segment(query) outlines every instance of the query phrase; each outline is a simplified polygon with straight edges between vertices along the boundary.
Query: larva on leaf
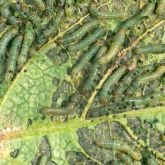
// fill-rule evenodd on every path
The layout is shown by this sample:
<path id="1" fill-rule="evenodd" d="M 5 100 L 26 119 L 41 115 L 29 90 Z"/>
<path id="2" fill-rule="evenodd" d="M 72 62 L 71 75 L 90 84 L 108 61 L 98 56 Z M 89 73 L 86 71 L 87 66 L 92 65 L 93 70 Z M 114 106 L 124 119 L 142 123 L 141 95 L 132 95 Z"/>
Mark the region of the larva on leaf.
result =
<path id="1" fill-rule="evenodd" d="M 158 67 L 157 68 L 154 72 L 150 74 L 146 74 L 142 76 L 137 77 L 133 84 L 127 89 L 127 94 L 132 95 L 134 95 L 136 91 L 140 85 L 145 85 L 143 84 L 148 83 L 157 79 L 161 77 L 165 72 L 165 66 L 163 65 L 162 65 Z"/>
<path id="2" fill-rule="evenodd" d="M 109 93 L 111 93 L 114 89 L 116 83 L 117 85 L 117 83 L 122 76 L 123 76 L 126 71 L 126 66 L 120 66 L 120 67 L 116 69 L 114 73 L 107 79 L 102 88 L 100 92 L 100 96 L 101 100 L 106 101 L 110 98 Z"/>
<path id="3" fill-rule="evenodd" d="M 93 44 L 82 57 L 82 59 L 81 57 L 79 61 L 73 68 L 71 74 L 72 77 L 77 77 L 77 75 L 81 73 L 81 72 L 90 60 L 94 57 L 98 50 L 100 46 L 101 45 L 97 42 Z"/>
<path id="4" fill-rule="evenodd" d="M 96 81 L 99 80 L 99 74 L 100 70 L 104 70 L 103 67 L 102 69 L 100 65 L 99 65 L 97 60 L 107 52 L 107 47 L 104 45 L 100 47 L 93 62 L 92 68 L 91 69 L 89 73 L 88 79 L 86 80 L 83 86 L 83 92 L 87 93 L 85 92 L 89 91 L 88 92 L 92 90 L 96 84 Z"/>
<path id="5" fill-rule="evenodd" d="M 129 15 L 128 14 L 127 12 L 121 12 L 123 13 L 119 12 L 113 13 L 108 10 L 106 11 L 100 11 L 100 10 L 96 8 L 96 4 L 94 3 L 92 3 L 90 7 L 90 12 L 93 17 L 100 19 L 119 19 L 124 18 Z"/>
<path id="6" fill-rule="evenodd" d="M 150 103 L 156 102 L 160 100 L 160 98 L 164 97 L 165 95 L 165 90 L 161 90 L 163 91 L 155 92 L 151 93 L 151 94 L 139 97 L 126 97 L 125 95 L 122 101 L 130 104 L 139 105 L 144 105 Z"/>
<path id="7" fill-rule="evenodd" d="M 155 45 L 150 45 L 137 48 L 134 50 L 135 54 L 142 54 L 145 53 L 143 54 L 148 53 L 165 53 L 165 44 L 157 44 Z"/>
<path id="8" fill-rule="evenodd" d="M 29 53 L 30 48 L 34 39 L 34 32 L 33 25 L 29 22 L 26 23 L 24 38 L 23 37 L 23 42 L 20 53 L 17 60 L 18 64 L 18 67 L 21 68 L 22 68 L 25 63 L 26 63 Z"/>
<path id="9" fill-rule="evenodd" d="M 90 34 L 89 34 L 80 41 L 74 44 L 69 46 L 68 49 L 68 50 L 72 52 L 73 51 L 78 51 L 87 47 L 91 44 L 94 43 L 94 42 L 105 34 L 104 30 L 102 28 L 98 28 L 96 29 Z"/>
<path id="10" fill-rule="evenodd" d="M 94 19 L 92 19 L 92 20 L 83 24 L 82 27 L 81 27 L 72 33 L 64 36 L 62 39 L 62 41 L 64 44 L 69 43 L 80 40 L 81 38 L 85 36 L 88 32 L 89 31 L 90 31 L 96 27 L 98 26 L 98 21 Z"/>
<path id="11" fill-rule="evenodd" d="M 153 69 L 153 65 L 146 65 L 148 66 L 141 67 L 136 69 L 131 72 L 127 73 L 123 78 L 121 83 L 119 85 L 115 91 L 116 95 L 119 96 L 117 95 L 122 95 L 129 87 L 133 80 L 139 75 L 142 75 L 140 74 L 147 72 L 145 71 L 149 71 Z"/>
<path id="12" fill-rule="evenodd" d="M 95 141 L 96 145 L 97 145 L 106 149 L 112 149 L 114 150 L 123 152 L 129 155 L 135 160 L 141 160 L 142 158 L 142 156 L 139 150 L 134 149 L 126 143 L 118 140 L 107 139 L 109 140 L 97 140 Z"/>
<path id="13" fill-rule="evenodd" d="M 23 37 L 22 35 L 18 35 L 12 42 L 11 47 L 9 51 L 8 57 L 7 66 L 6 72 L 5 79 L 7 82 L 12 80 L 13 76 L 15 75 L 16 69 L 16 65 L 17 57 L 18 57 L 22 42 Z"/>
<path id="14" fill-rule="evenodd" d="M 4 72 L 5 66 L 4 62 L 5 64 L 5 55 L 7 47 L 8 44 L 10 40 L 14 37 L 15 37 L 18 32 L 18 28 L 16 27 L 12 27 L 14 28 L 9 28 L 3 35 L 0 39 L 0 81 L 2 81 L 4 77 Z"/>

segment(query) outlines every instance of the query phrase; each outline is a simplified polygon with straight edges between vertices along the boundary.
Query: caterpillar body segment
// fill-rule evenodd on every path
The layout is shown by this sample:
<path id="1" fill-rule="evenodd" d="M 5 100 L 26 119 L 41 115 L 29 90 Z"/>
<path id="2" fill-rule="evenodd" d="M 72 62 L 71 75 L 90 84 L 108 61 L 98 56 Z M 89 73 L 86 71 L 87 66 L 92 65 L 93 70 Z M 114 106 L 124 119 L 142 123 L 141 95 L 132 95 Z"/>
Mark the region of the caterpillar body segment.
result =
<path id="1" fill-rule="evenodd" d="M 149 71 L 153 69 L 153 65 L 146 65 L 148 66 L 141 67 L 136 69 L 131 72 L 127 73 L 123 78 L 121 82 L 115 91 L 115 93 L 117 96 L 120 95 L 124 94 L 124 93 L 130 86 L 132 82 L 135 78 L 143 73 L 146 73 L 144 72 Z"/>
<path id="2" fill-rule="evenodd" d="M 64 15 L 64 10 L 59 10 L 55 18 L 50 19 L 50 21 L 48 23 L 47 27 L 44 28 L 42 33 L 43 34 L 39 36 L 38 35 L 37 40 L 39 44 L 39 46 L 43 45 L 49 38 L 49 37 L 53 37 L 57 34 L 58 30 L 58 26 Z"/>
<path id="3" fill-rule="evenodd" d="M 44 115 L 59 116 L 64 115 L 68 115 L 76 109 L 78 103 L 80 98 L 81 98 L 81 95 L 80 95 L 76 93 L 74 94 L 73 94 L 70 96 L 71 98 L 69 102 L 66 106 L 62 107 L 46 108 L 42 110 L 42 112 Z"/>
<path id="4" fill-rule="evenodd" d="M 4 1 L 0 3 L 0 12 L 1 16 L 7 20 L 7 24 L 8 23 L 13 25 L 16 24 L 17 20 L 16 17 L 13 16 L 10 11 L 9 6 L 9 2 L 5 1 Z"/>
<path id="5" fill-rule="evenodd" d="M 148 53 L 165 53 L 165 44 L 158 44 L 160 45 L 157 44 L 155 45 L 153 45 L 145 46 L 137 48 L 134 50 L 135 54 L 140 54 L 145 53 L 143 54 Z"/>
<path id="6" fill-rule="evenodd" d="M 5 55 L 7 48 L 8 44 L 12 38 L 16 36 L 18 32 L 18 28 L 17 27 L 15 28 L 9 28 L 3 35 L 0 39 L 0 81 L 3 81 L 4 76 L 5 62 Z"/>
<path id="7" fill-rule="evenodd" d="M 22 68 L 25 63 L 26 63 L 29 53 L 30 48 L 34 39 L 34 34 L 35 36 L 32 24 L 29 22 L 26 23 L 24 38 L 23 37 L 23 42 L 20 53 L 17 60 L 18 64 L 18 67 L 21 68 Z"/>
<path id="8" fill-rule="evenodd" d="M 104 65 L 112 61 L 112 60 L 117 54 L 121 49 L 122 47 L 123 42 L 124 44 L 125 36 L 125 30 L 121 29 L 115 36 L 111 44 L 110 43 L 110 48 L 106 54 L 98 60 L 101 65 Z"/>
<path id="9" fill-rule="evenodd" d="M 67 43 L 69 43 L 80 40 L 81 38 L 85 36 L 88 32 L 89 31 L 90 31 L 98 26 L 98 21 L 94 19 L 90 21 L 83 24 L 82 27 L 81 27 L 75 31 L 71 34 L 65 35 L 62 40 L 62 42 L 66 44 Z"/>
<path id="10" fill-rule="evenodd" d="M 129 97 L 125 96 L 122 101 L 123 101 L 130 104 L 137 105 L 143 105 L 159 101 L 160 99 L 161 98 L 165 96 L 165 91 L 163 88 L 163 90 L 158 92 L 154 92 L 151 94 L 139 97 Z"/>
<path id="11" fill-rule="evenodd" d="M 95 29 L 92 33 L 87 35 L 85 38 L 78 42 L 73 45 L 69 46 L 68 50 L 72 52 L 80 50 L 85 48 L 96 41 L 98 39 L 104 35 L 105 33 L 103 29 L 99 28 Z"/>
<path id="12" fill-rule="evenodd" d="M 53 21 L 53 22 L 50 23 L 43 33 L 46 38 L 52 36 L 53 37 L 57 32 L 58 28 L 58 24 L 59 24 L 61 20 L 64 15 L 64 10 L 59 10 L 56 17 Z"/>
<path id="13" fill-rule="evenodd" d="M 104 84 L 100 92 L 100 96 L 102 101 L 107 101 L 107 99 L 109 99 L 110 95 L 109 97 L 109 93 L 111 93 L 114 89 L 115 83 L 116 85 L 119 80 L 125 73 L 127 69 L 126 66 L 120 66 L 107 80 Z"/>
<path id="14" fill-rule="evenodd" d="M 134 95 L 139 86 L 140 86 L 155 80 L 159 78 L 164 75 L 165 71 L 165 65 L 162 65 L 158 67 L 157 68 L 154 72 L 150 74 L 146 74 L 142 76 L 137 77 L 137 78 L 134 82 L 127 90 L 127 94 L 132 95 Z"/>
<path id="15" fill-rule="evenodd" d="M 101 67 L 98 63 L 97 59 L 104 55 L 107 51 L 108 48 L 104 45 L 100 47 L 98 51 L 94 60 L 93 65 L 89 73 L 88 79 L 86 80 L 83 86 L 83 90 L 86 94 L 87 91 L 91 91 L 96 85 L 96 84 L 99 79 L 99 73 L 101 69 Z"/>
<path id="16" fill-rule="evenodd" d="M 18 35 L 12 42 L 11 47 L 9 51 L 8 57 L 7 66 L 6 72 L 5 79 L 7 82 L 12 80 L 12 79 L 14 76 L 16 71 L 16 67 L 17 57 L 18 57 L 22 42 L 23 38 L 23 36 L 22 35 Z"/>
<path id="17" fill-rule="evenodd" d="M 122 12 L 121 14 L 120 12 L 116 13 L 118 12 L 114 13 L 110 12 L 109 10 L 107 11 L 99 11 L 99 9 L 97 9 L 95 5 L 91 5 L 90 10 L 91 15 L 96 18 L 101 19 L 119 19 L 124 18 L 129 15 L 128 14 L 127 12 Z"/>
<path id="18" fill-rule="evenodd" d="M 140 151 L 137 150 L 133 148 L 129 145 L 126 143 L 121 141 L 108 139 L 109 140 L 97 140 L 95 141 L 96 145 L 97 145 L 106 149 L 112 149 L 114 150 L 123 152 L 127 154 L 133 158 L 135 160 L 140 160 L 142 159 L 142 155 L 141 155 Z"/>
<path id="19" fill-rule="evenodd" d="M 79 64 L 76 64 L 73 68 L 71 73 L 72 77 L 76 77 L 77 75 L 81 73 L 81 72 L 88 63 L 96 54 L 99 49 L 100 45 L 100 44 L 96 42 L 96 44 L 95 42 L 83 56 L 78 63 Z"/>

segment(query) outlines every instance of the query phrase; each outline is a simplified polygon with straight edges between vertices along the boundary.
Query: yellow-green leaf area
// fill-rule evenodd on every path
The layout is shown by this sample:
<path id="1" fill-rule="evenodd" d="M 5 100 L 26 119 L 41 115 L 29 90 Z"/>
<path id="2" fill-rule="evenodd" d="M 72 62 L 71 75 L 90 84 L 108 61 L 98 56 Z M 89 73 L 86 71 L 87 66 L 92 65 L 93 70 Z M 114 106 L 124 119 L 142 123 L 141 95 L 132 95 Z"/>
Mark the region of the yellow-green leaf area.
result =
<path id="1" fill-rule="evenodd" d="M 46 56 L 42 55 L 35 55 L 29 62 L 22 70 L 21 72 L 14 81 L 10 87 L 3 100 L 1 103 L 0 112 L 1 119 L 0 128 L 2 128 L 9 127 L 16 126 L 14 127 L 21 126 L 22 127 L 27 125 L 27 120 L 31 117 L 38 117 L 38 116 L 40 109 L 51 104 L 51 100 L 52 94 L 56 87 L 54 86 L 52 82 L 55 77 L 59 78 L 59 79 L 63 77 L 64 79 L 66 71 L 67 65 L 68 64 L 61 66 L 55 66 Z"/>

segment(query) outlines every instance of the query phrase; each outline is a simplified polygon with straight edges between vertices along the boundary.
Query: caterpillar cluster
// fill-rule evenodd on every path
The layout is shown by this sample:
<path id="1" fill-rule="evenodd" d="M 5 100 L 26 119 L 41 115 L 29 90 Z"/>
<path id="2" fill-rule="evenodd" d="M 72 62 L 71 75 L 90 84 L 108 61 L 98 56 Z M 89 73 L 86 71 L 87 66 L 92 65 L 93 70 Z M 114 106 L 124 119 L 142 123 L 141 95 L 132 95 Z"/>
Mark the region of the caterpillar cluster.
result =
<path id="1" fill-rule="evenodd" d="M 136 13 L 129 18 L 123 20 L 117 31 L 114 34 L 110 41 L 105 39 L 106 31 L 100 22 L 103 20 L 112 19 L 121 19 L 120 14 L 106 13 L 100 9 L 98 9 L 95 3 L 90 4 L 90 8 L 89 11 L 91 15 L 88 19 L 82 22 L 82 24 L 69 31 L 61 38 L 59 43 L 62 44 L 71 56 L 71 58 L 75 58 L 74 54 L 77 54 L 77 60 L 73 62 L 72 68 L 69 68 L 68 73 L 76 89 L 75 94 L 68 94 L 67 101 L 64 100 L 65 105 L 63 104 L 59 107 L 43 109 L 42 113 L 45 115 L 58 116 L 66 115 L 68 116 L 74 111 L 77 113 L 82 111 L 75 107 L 79 107 L 83 106 L 99 82 L 103 77 L 108 67 L 112 65 L 114 61 L 118 58 L 117 55 L 122 49 L 127 39 L 127 36 L 136 25 L 140 24 L 156 10 L 157 6 L 155 0 L 152 0 L 144 5 L 142 9 L 136 11 Z M 165 94 L 162 82 L 164 75 L 164 62 L 153 63 L 149 65 L 141 66 L 137 64 L 136 68 L 130 70 L 129 66 L 131 61 L 129 63 L 126 55 L 126 57 L 113 72 L 111 76 L 107 78 L 102 87 L 99 91 L 89 112 L 88 117 L 93 117 L 109 113 L 116 113 L 132 109 L 143 108 L 149 106 L 163 105 L 161 99 Z M 133 48 L 130 57 L 128 54 L 130 60 L 135 55 L 152 53 L 156 54 L 165 53 L 164 44 L 151 44 L 153 45 L 142 46 Z M 158 78 L 160 82 L 156 90 L 153 87 L 148 93 L 144 93 L 143 90 L 146 86 L 151 86 L 150 84 L 155 82 Z M 72 99 L 78 92 L 80 96 L 72 102 L 71 101 Z M 60 89 L 60 88 L 53 94 L 56 95 Z M 79 105 L 74 104 L 78 101 Z M 101 109 L 99 113 L 96 112 L 100 109 Z M 109 44 L 106 43 L 109 41 Z"/>
<path id="2" fill-rule="evenodd" d="M 42 0 L 20 1 L 0 1 L 0 83 L 11 82 L 24 67 L 30 57 L 34 55 L 37 50 L 41 56 L 45 54 L 55 67 L 62 65 L 67 63 L 68 69 L 66 79 L 61 82 L 56 78 L 52 81 L 56 86 L 56 90 L 53 95 L 52 100 L 52 106 L 41 109 L 42 116 L 51 116 L 51 120 L 61 119 L 64 121 L 69 118 L 80 117 L 90 102 L 91 104 L 85 117 L 90 119 L 104 115 L 119 113 L 132 110 L 137 110 L 148 107 L 160 106 L 165 105 L 164 99 L 165 95 L 165 61 L 152 61 L 146 65 L 144 61 L 138 59 L 138 55 L 153 55 L 162 54 L 162 59 L 165 52 L 165 45 L 160 38 L 156 44 L 152 41 L 143 41 L 143 32 L 140 36 L 141 38 L 136 42 L 140 33 L 136 34 L 136 28 L 138 29 L 140 25 L 144 26 L 146 31 L 160 19 L 163 20 L 164 16 L 164 0 L 149 0 L 145 2 L 132 13 L 128 9 L 117 12 L 106 8 L 110 2 L 106 0 L 99 2 L 87 0 L 83 1 L 71 0 Z M 136 147 L 132 148 L 131 144 L 125 143 L 120 139 L 116 140 L 111 138 L 105 139 L 100 138 L 91 141 L 91 146 L 98 151 L 107 149 L 106 153 L 112 154 L 111 150 L 115 151 L 115 158 L 114 163 L 121 164 L 121 162 L 127 164 L 131 164 L 142 159 L 142 155 Z M 39 160 L 43 155 L 51 159 L 50 147 L 47 138 L 43 137 L 44 148 L 40 145 L 38 152 L 31 163 L 34 165 L 40 163 Z M 19 150 L 14 150 L 10 155 L 14 158 L 19 154 Z M 52 42 L 56 46 L 49 50 L 46 47 Z M 150 164 L 155 161 L 154 157 L 145 160 Z M 124 57 L 123 50 L 127 50 L 130 52 Z M 96 94 L 95 98 L 91 102 L 90 97 Z M 50 160 L 50 164 L 56 164 L 56 163 Z M 112 3 L 119 3 L 119 1 L 113 1 Z M 32 122 L 29 120 L 28 126 Z M 81 134 L 82 138 L 86 134 Z M 80 141 L 81 145 L 85 145 Z M 86 130 L 86 128 L 81 129 Z"/>

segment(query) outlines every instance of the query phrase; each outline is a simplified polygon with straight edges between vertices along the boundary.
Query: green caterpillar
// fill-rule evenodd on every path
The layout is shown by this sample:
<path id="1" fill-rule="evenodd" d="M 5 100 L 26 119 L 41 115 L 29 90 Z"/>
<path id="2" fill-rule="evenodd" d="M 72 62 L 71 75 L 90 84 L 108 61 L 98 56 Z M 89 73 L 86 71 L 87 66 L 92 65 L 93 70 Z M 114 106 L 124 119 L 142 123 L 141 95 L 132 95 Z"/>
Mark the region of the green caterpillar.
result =
<path id="1" fill-rule="evenodd" d="M 124 12 L 120 13 L 121 12 L 115 13 L 113 13 L 109 11 L 101 11 L 98 9 L 97 9 L 95 4 L 93 3 L 90 8 L 90 12 L 93 17 L 100 19 L 119 19 L 124 18 L 129 15 L 127 14 L 129 13 Z"/>
<path id="2" fill-rule="evenodd" d="M 146 74 L 142 76 L 137 77 L 133 84 L 127 89 L 127 94 L 130 95 L 134 95 L 139 86 L 144 85 L 146 83 L 148 83 L 157 79 L 161 77 L 165 72 L 165 66 L 163 65 L 159 66 L 156 70 L 157 71 L 155 71 L 151 74 Z"/>
<path id="3" fill-rule="evenodd" d="M 12 27 L 14 28 L 9 28 L 3 35 L 0 39 L 0 60 L 1 58 L 0 63 L 0 81 L 3 81 L 4 75 L 5 63 L 4 65 L 5 61 L 5 55 L 7 47 L 8 44 L 13 37 L 15 37 L 18 32 L 18 28 L 16 27 Z"/>
<path id="4" fill-rule="evenodd" d="M 71 84 L 68 82 L 64 80 L 60 85 L 56 91 L 54 93 L 52 98 L 52 102 L 56 102 L 61 93 L 65 91 L 68 91 L 69 88 L 71 88 Z"/>
<path id="5" fill-rule="evenodd" d="M 107 51 L 107 47 L 104 45 L 100 47 L 97 53 L 95 58 L 90 72 L 89 73 L 88 79 L 86 80 L 83 86 L 83 92 L 87 93 L 88 92 L 92 90 L 96 85 L 96 84 L 99 79 L 99 75 L 98 75 L 100 71 L 100 68 L 101 70 L 99 63 L 98 65 L 97 59 L 104 55 Z M 103 71 L 103 68 L 102 69 Z"/>
<path id="6" fill-rule="evenodd" d="M 11 81 L 15 74 L 16 70 L 16 63 L 19 52 L 21 47 L 22 39 L 23 39 L 22 35 L 18 35 L 12 42 L 11 47 L 9 51 L 7 64 L 7 68 L 6 72 L 5 79 L 7 82 L 10 81 Z"/>
<path id="7" fill-rule="evenodd" d="M 122 101 L 123 101 L 130 104 L 138 105 L 142 105 L 155 102 L 160 100 L 161 97 L 165 96 L 165 91 L 163 88 L 163 90 L 158 92 L 154 92 L 148 95 L 139 97 L 128 97 L 124 96 L 124 97 Z"/>
<path id="8" fill-rule="evenodd" d="M 146 16 L 153 12 L 153 11 L 155 7 L 155 1 L 152 1 L 152 2 L 145 6 L 140 12 L 136 14 L 132 17 L 126 21 L 121 25 L 121 29 L 118 31 L 113 40 L 112 43 L 110 43 L 111 46 L 109 50 L 104 56 L 99 59 L 99 63 L 103 65 L 110 63 L 117 54 L 121 49 L 125 39 L 125 35 L 126 31 L 127 31 L 132 28 L 136 25 L 140 23 L 143 19 Z"/>
<path id="9" fill-rule="evenodd" d="M 98 26 L 98 21 L 94 19 L 90 21 L 83 24 L 82 27 L 81 27 L 74 32 L 70 34 L 64 36 L 62 40 L 62 42 L 66 44 L 67 43 L 69 43 L 80 40 L 81 38 L 85 36 L 88 32 L 89 31 L 93 29 L 97 26 Z"/>
<path id="10" fill-rule="evenodd" d="M 123 76 L 127 69 L 126 70 L 126 66 L 120 66 L 120 67 L 116 69 L 116 70 L 107 80 L 104 84 L 100 92 L 100 94 L 101 100 L 106 101 L 107 101 L 108 98 L 109 100 L 109 92 L 110 94 L 113 90 L 116 83 L 117 85 L 117 83 L 122 76 Z"/>
<path id="11" fill-rule="evenodd" d="M 98 50 L 100 46 L 100 45 L 97 41 L 96 43 L 92 45 L 90 49 L 85 53 L 78 63 L 79 64 L 76 64 L 73 68 L 71 73 L 72 77 L 77 77 L 77 75 L 81 73 L 81 72 L 90 60 L 94 57 Z"/>
<path id="12" fill-rule="evenodd" d="M 104 30 L 100 28 L 95 29 L 91 34 L 90 34 L 85 37 L 85 38 L 78 42 L 70 46 L 69 46 L 68 50 L 71 51 L 78 51 L 85 48 L 94 42 L 105 34 Z"/>
<path id="13" fill-rule="evenodd" d="M 32 4 L 33 2 L 37 8 L 42 11 L 44 11 L 46 7 L 45 8 L 45 4 L 43 0 L 32 0 Z"/>
<path id="14" fill-rule="evenodd" d="M 165 44 L 158 45 L 157 43 L 157 45 L 153 45 L 145 46 L 137 48 L 134 50 L 135 54 L 151 53 L 165 53 Z"/>
<path id="15" fill-rule="evenodd" d="M 116 88 L 115 93 L 118 97 L 118 95 L 122 95 L 129 87 L 133 80 L 139 75 L 140 75 L 145 72 L 148 71 L 152 70 L 153 66 L 154 65 L 148 65 L 140 68 L 138 68 L 133 71 L 126 74 L 123 78 L 117 89 Z"/>
<path id="16" fill-rule="evenodd" d="M 5 1 L 1 1 L 3 2 L 0 2 L 0 13 L 3 18 L 7 19 L 7 22 L 10 24 L 16 24 L 17 20 L 16 19 L 11 13 L 10 9 L 9 8 L 9 4 L 10 6 L 9 2 Z"/>
<path id="17" fill-rule="evenodd" d="M 52 22 L 48 25 L 47 29 L 45 29 L 43 33 L 46 38 L 52 36 L 53 36 L 57 33 L 57 29 L 59 24 L 61 20 L 64 15 L 64 10 L 59 10 L 56 16 L 56 18 L 52 21 L 54 22 Z"/>
<path id="18" fill-rule="evenodd" d="M 49 21 L 48 26 L 43 30 L 42 35 L 40 35 L 37 39 L 40 45 L 41 45 L 46 42 L 46 40 L 50 37 L 54 37 L 58 30 L 58 26 L 64 15 L 64 10 L 59 10 L 54 20 L 54 18 L 53 18 Z"/>
<path id="19" fill-rule="evenodd" d="M 131 146 L 124 142 L 116 140 L 109 139 L 107 140 L 97 140 L 95 141 L 96 145 L 97 145 L 104 148 L 108 149 L 112 149 L 114 150 L 123 152 L 129 155 L 135 160 L 141 160 L 142 158 L 142 157 L 141 153 L 137 150 L 133 149 Z"/>
<path id="20" fill-rule="evenodd" d="M 46 108 L 42 110 L 42 114 L 47 115 L 55 116 L 68 115 L 76 109 L 77 105 L 79 102 L 81 98 L 81 95 L 80 95 L 76 93 L 72 95 L 71 94 L 71 99 L 70 99 L 68 104 L 67 105 L 63 107 L 47 108 Z"/>
<path id="21" fill-rule="evenodd" d="M 29 22 L 26 23 L 24 38 L 23 37 L 23 42 L 21 50 L 17 60 L 18 63 L 18 67 L 21 68 L 22 68 L 26 61 L 27 60 L 30 48 L 34 39 L 34 32 L 32 24 Z"/>

